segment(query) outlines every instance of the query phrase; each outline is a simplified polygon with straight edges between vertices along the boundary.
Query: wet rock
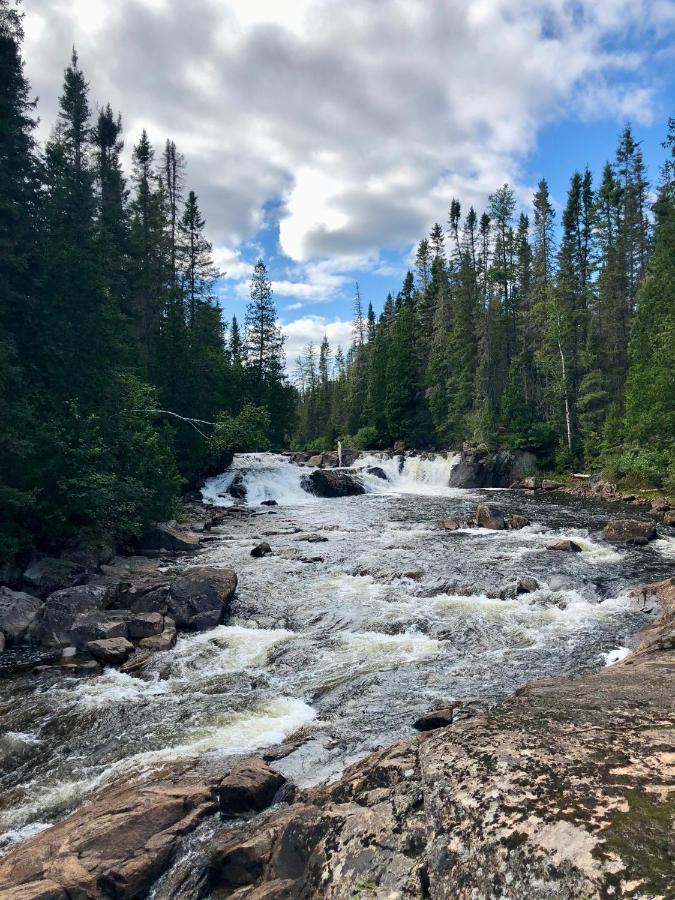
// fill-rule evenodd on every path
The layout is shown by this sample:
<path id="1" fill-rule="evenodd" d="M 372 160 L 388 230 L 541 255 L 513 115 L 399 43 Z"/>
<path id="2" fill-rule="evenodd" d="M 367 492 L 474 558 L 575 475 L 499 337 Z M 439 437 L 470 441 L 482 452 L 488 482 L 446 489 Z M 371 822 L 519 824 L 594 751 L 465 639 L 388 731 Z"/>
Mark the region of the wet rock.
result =
<path id="1" fill-rule="evenodd" d="M 81 614 L 92 614 L 93 619 L 106 619 L 105 614 L 98 617 L 94 613 L 105 610 L 111 600 L 114 591 L 109 585 L 97 584 L 86 584 L 54 592 L 48 597 L 28 630 L 28 637 L 31 641 L 52 647 L 65 646 L 76 642 L 74 629 L 76 621 Z"/>
<path id="2" fill-rule="evenodd" d="M 134 645 L 124 637 L 118 637 L 106 639 L 90 641 L 86 646 L 87 651 L 97 660 L 105 665 L 118 665 L 125 662 L 134 651 Z"/>
<path id="3" fill-rule="evenodd" d="M 508 527 L 513 530 L 520 529 L 527 526 L 531 524 L 530 520 L 525 516 L 516 514 L 511 516 L 508 521 Z"/>
<path id="4" fill-rule="evenodd" d="M 126 661 L 120 667 L 120 671 L 125 674 L 133 675 L 141 672 L 146 668 L 153 658 L 154 654 L 150 650 L 144 649 L 140 649 L 132 653 Z"/>
<path id="5" fill-rule="evenodd" d="M 437 523 L 439 528 L 450 531 L 458 530 L 464 527 L 464 524 L 458 519 L 445 519 L 441 520 Z"/>
<path id="6" fill-rule="evenodd" d="M 521 576 L 516 583 L 516 593 L 519 594 L 530 593 L 539 589 L 540 585 L 537 579 L 531 576 Z"/>
<path id="7" fill-rule="evenodd" d="M 463 488 L 509 487 L 512 483 L 532 475 L 536 471 L 537 461 L 536 456 L 528 451 L 501 451 L 492 455 L 476 450 L 463 450 L 450 473 L 449 486 Z"/>
<path id="8" fill-rule="evenodd" d="M 3 645 L 0 651 L 4 649 L 5 643 L 19 642 L 24 638 L 29 628 L 37 617 L 42 605 L 41 601 L 37 598 L 24 592 L 14 591 L 6 587 L 0 587 L 0 633 Z"/>
<path id="9" fill-rule="evenodd" d="M 603 529 L 602 536 L 605 541 L 619 543 L 624 543 L 641 546 L 646 544 L 657 537 L 656 527 L 651 523 L 634 520 L 612 520 Z"/>
<path id="10" fill-rule="evenodd" d="M 140 612 L 134 614 L 129 617 L 127 623 L 128 635 L 130 639 L 136 640 L 160 634 L 164 628 L 164 617 L 161 613 L 155 612 Z"/>
<path id="11" fill-rule="evenodd" d="M 507 528 L 507 524 L 503 513 L 499 507 L 494 504 L 488 503 L 478 505 L 475 516 L 476 522 L 479 527 L 495 530 L 502 530 Z"/>
<path id="12" fill-rule="evenodd" d="M 366 491 L 356 472 L 352 470 L 321 470 L 313 472 L 303 478 L 302 485 L 305 490 L 319 497 L 332 498 L 359 495 L 364 494 Z"/>
<path id="13" fill-rule="evenodd" d="M 95 610 L 78 614 L 74 620 L 69 632 L 69 637 L 72 644 L 79 649 L 85 648 L 89 642 L 94 641 L 121 637 L 126 638 L 128 634 L 126 618 L 128 614 L 124 612 L 111 612 Z"/>
<path id="14" fill-rule="evenodd" d="M 66 559 L 46 557 L 35 561 L 23 572 L 23 581 L 41 597 L 45 597 L 56 591 L 73 585 L 85 575 L 85 569 L 82 565 Z"/>
<path id="15" fill-rule="evenodd" d="M 123 898 L 131 899 L 146 896 L 161 873 L 168 868 L 182 838 L 196 828 L 199 823 L 217 808 L 205 783 L 179 782 L 180 775 L 172 778 L 166 775 L 149 782 L 117 784 L 100 792 L 97 797 L 54 826 L 22 844 L 0 861 L 0 896 L 5 900 L 47 900 Z"/>
<path id="16" fill-rule="evenodd" d="M 34 670 L 41 666 L 57 664 L 61 658 L 61 648 L 41 648 L 31 645 L 19 645 L 6 647 L 4 651 L 0 656 L 0 678 L 8 678 Z"/>
<path id="17" fill-rule="evenodd" d="M 142 649 L 157 652 L 162 652 L 167 651 L 175 646 L 177 638 L 177 630 L 174 620 L 165 617 L 164 627 L 161 633 L 138 640 L 138 647 Z"/>
<path id="18" fill-rule="evenodd" d="M 183 552 L 195 552 L 199 546 L 199 539 L 197 535 L 188 530 L 181 530 L 173 521 L 155 525 L 146 531 L 139 541 L 140 546 L 143 553 L 158 553 L 163 551 L 172 553 Z"/>
<path id="19" fill-rule="evenodd" d="M 455 711 L 463 705 L 461 701 L 457 701 L 443 707 L 431 711 L 420 716 L 413 724 L 413 728 L 419 731 L 424 732 L 446 727 L 452 724 Z"/>
<path id="20" fill-rule="evenodd" d="M 327 542 L 328 538 L 322 535 L 315 533 L 307 533 L 309 534 L 304 534 L 297 537 L 296 540 L 300 542 L 316 543 Z"/>
<path id="21" fill-rule="evenodd" d="M 310 467 L 315 467 L 317 468 L 321 466 L 323 462 L 323 454 L 315 454 L 308 459 L 306 464 Z"/>
<path id="22" fill-rule="evenodd" d="M 378 466 L 369 466 L 366 470 L 367 473 L 382 480 L 388 481 L 388 479 L 386 474 L 382 468 Z"/>
<path id="23" fill-rule="evenodd" d="M 546 546 L 547 550 L 566 552 L 573 552 L 575 553 L 582 552 L 583 548 L 575 541 L 568 539 L 563 539 L 556 542 L 551 543 Z"/>
<path id="24" fill-rule="evenodd" d="M 255 558 L 261 558 L 268 555 L 272 554 L 272 549 L 269 543 L 263 541 L 258 544 L 251 550 L 250 555 Z"/>
<path id="25" fill-rule="evenodd" d="M 102 665 L 97 661 L 93 659 L 79 658 L 75 658 L 60 665 L 59 669 L 61 674 L 74 677 L 94 677 L 100 675 L 102 671 Z"/>
<path id="26" fill-rule="evenodd" d="M 237 474 L 231 483 L 228 489 L 228 492 L 233 499 L 245 500 L 247 496 L 247 489 L 245 485 L 241 474 Z"/>
<path id="27" fill-rule="evenodd" d="M 271 507 L 278 506 L 278 502 L 276 500 L 272 499 L 268 499 L 261 502 L 261 505 Z"/>
<path id="28" fill-rule="evenodd" d="M 115 602 L 115 607 L 126 608 L 134 612 L 156 612 L 164 614 L 168 611 L 168 597 L 172 582 L 166 575 L 156 574 L 136 579 L 121 587 L 119 594 Z"/>
<path id="29" fill-rule="evenodd" d="M 234 595 L 237 585 L 237 576 L 233 570 L 225 568 L 199 567 L 190 570 L 176 578 L 170 589 L 167 600 L 168 611 L 178 627 L 193 630 L 201 630 L 215 627 L 220 623 Z"/>
<path id="30" fill-rule="evenodd" d="M 277 792 L 286 781 L 285 777 L 271 768 L 263 759 L 253 758 L 239 763 L 217 786 L 216 791 L 221 815 L 229 817 L 252 811 L 261 811 L 271 804 Z"/>

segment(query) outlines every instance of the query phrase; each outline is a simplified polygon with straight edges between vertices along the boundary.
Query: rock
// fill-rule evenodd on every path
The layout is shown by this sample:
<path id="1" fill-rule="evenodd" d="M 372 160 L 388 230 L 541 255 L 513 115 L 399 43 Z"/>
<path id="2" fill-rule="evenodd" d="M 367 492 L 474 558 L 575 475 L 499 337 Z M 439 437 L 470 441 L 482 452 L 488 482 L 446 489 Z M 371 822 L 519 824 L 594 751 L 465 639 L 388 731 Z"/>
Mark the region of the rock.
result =
<path id="1" fill-rule="evenodd" d="M 3 650 L 5 643 L 19 642 L 24 638 L 29 628 L 36 618 L 42 606 L 41 600 L 24 592 L 13 591 L 6 587 L 0 587 L 0 632 L 3 636 Z"/>
<path id="2" fill-rule="evenodd" d="M 261 505 L 271 507 L 278 506 L 278 502 L 276 500 L 272 499 L 268 499 L 261 502 Z"/>
<path id="3" fill-rule="evenodd" d="M 671 510 L 665 513 L 664 512 L 663 521 L 664 525 L 671 527 L 675 527 L 675 510 Z"/>
<path id="4" fill-rule="evenodd" d="M 129 639 L 136 640 L 160 634 L 164 628 L 164 617 L 161 613 L 155 612 L 140 612 L 132 615 L 128 618 L 127 625 Z"/>
<path id="5" fill-rule="evenodd" d="M 155 652 L 164 652 L 169 650 L 175 646 L 177 638 L 177 630 L 174 621 L 166 617 L 163 631 L 159 634 L 140 639 L 138 642 L 138 648 Z"/>
<path id="6" fill-rule="evenodd" d="M 668 512 L 671 508 L 667 498 L 663 497 L 653 501 L 651 504 L 652 511 L 659 512 Z"/>
<path id="7" fill-rule="evenodd" d="M 323 462 L 323 454 L 315 454 L 308 459 L 306 464 L 310 467 L 315 467 L 317 468 L 321 466 Z"/>
<path id="8" fill-rule="evenodd" d="M 330 498 L 360 495 L 365 493 L 366 491 L 356 472 L 352 470 L 317 470 L 302 478 L 302 485 L 305 490 L 320 497 Z"/>
<path id="9" fill-rule="evenodd" d="M 203 495 L 201 490 L 189 490 L 182 495 L 182 499 L 187 502 L 194 503 L 202 503 L 204 499 Z"/>
<path id="10" fill-rule="evenodd" d="M 156 574 L 136 579 L 121 588 L 115 604 L 123 608 L 127 608 L 135 612 L 157 612 L 165 615 L 168 610 L 168 598 L 172 581 L 164 575 Z"/>
<path id="11" fill-rule="evenodd" d="M 460 701 L 451 703 L 447 706 L 433 710 L 419 717 L 413 724 L 413 728 L 419 731 L 424 732 L 446 727 L 452 724 L 455 711 L 464 704 Z"/>
<path id="12" fill-rule="evenodd" d="M 525 490 L 530 490 L 534 491 L 542 488 L 542 482 L 540 478 L 534 477 L 525 477 L 520 483 L 520 487 Z"/>
<path id="13" fill-rule="evenodd" d="M 537 579 L 531 576 L 521 576 L 516 583 L 516 594 L 521 594 L 534 592 L 540 588 L 540 585 Z"/>
<path id="14" fill-rule="evenodd" d="M 59 668 L 62 674 L 70 676 L 81 677 L 91 677 L 100 675 L 102 672 L 102 667 L 100 663 L 93 659 L 81 659 L 75 658 L 65 663 L 62 663 Z"/>
<path id="15" fill-rule="evenodd" d="M 271 768 L 266 762 L 258 758 L 253 758 L 239 763 L 217 786 L 216 790 L 221 816 L 231 816 L 252 811 L 261 811 L 271 804 L 277 792 L 286 781 L 285 777 Z"/>
<path id="16" fill-rule="evenodd" d="M 272 554 L 272 549 L 268 542 L 263 541 L 258 544 L 251 550 L 250 555 L 255 558 L 261 558 L 268 555 Z"/>
<path id="17" fill-rule="evenodd" d="M 439 528 L 444 529 L 450 531 L 454 531 L 460 529 L 464 527 L 463 523 L 458 519 L 444 519 L 437 523 Z"/>
<path id="18" fill-rule="evenodd" d="M 5 635 L 1 630 L 0 633 L 0 653 L 4 652 L 6 643 L 6 639 Z"/>
<path id="19" fill-rule="evenodd" d="M 97 660 L 105 665 L 117 665 L 125 662 L 134 651 L 134 645 L 124 637 L 118 637 L 107 639 L 90 641 L 86 646 L 87 651 Z"/>
<path id="20" fill-rule="evenodd" d="M 200 567 L 189 570 L 174 580 L 167 598 L 168 611 L 178 627 L 193 630 L 200 630 L 212 628 L 221 623 L 223 616 L 233 597 L 237 586 L 237 577 L 234 571 L 228 568 Z"/>
<path id="21" fill-rule="evenodd" d="M 568 539 L 564 539 L 551 543 L 546 546 L 547 550 L 566 552 L 582 552 L 583 548 L 579 544 L 572 540 Z"/>
<path id="22" fill-rule="evenodd" d="M 463 450 L 450 471 L 449 487 L 466 488 L 509 487 L 512 483 L 533 475 L 537 468 L 537 457 L 528 451 L 500 451 L 491 455 L 477 450 Z"/>
<path id="23" fill-rule="evenodd" d="M 247 496 L 247 489 L 245 485 L 241 474 L 237 474 L 231 483 L 228 489 L 228 493 L 235 499 L 245 500 Z"/>
<path id="24" fill-rule="evenodd" d="M 546 491 L 555 491 L 560 489 L 565 486 L 560 482 L 554 480 L 548 479 L 543 479 L 542 484 L 542 489 Z"/>
<path id="25" fill-rule="evenodd" d="M 23 581 L 41 597 L 45 597 L 58 590 L 75 584 L 85 573 L 85 568 L 81 565 L 66 559 L 52 558 L 47 557 L 34 562 L 23 572 Z"/>
<path id="26" fill-rule="evenodd" d="M 120 672 L 131 675 L 141 672 L 145 669 L 152 659 L 154 654 L 150 650 L 144 649 L 139 649 L 130 655 L 126 662 L 120 666 Z"/>
<path id="27" fill-rule="evenodd" d="M 147 896 L 157 879 L 169 866 L 180 843 L 206 816 L 215 813 L 216 806 L 207 785 L 202 782 L 180 782 L 164 773 L 153 780 L 129 784 L 127 780 L 102 790 L 92 802 L 86 803 L 65 819 L 20 845 L 0 861 L 0 897 L 4 900 L 76 900 L 101 900 L 114 897 L 120 900 Z"/>
<path id="28" fill-rule="evenodd" d="M 634 494 L 626 494 L 621 496 L 621 500 L 624 502 L 632 502 L 636 500 L 636 495 Z"/>
<path id="29" fill-rule="evenodd" d="M 314 543 L 327 542 L 328 538 L 322 535 L 315 533 L 308 533 L 297 537 L 296 540 L 302 542 Z"/>
<path id="30" fill-rule="evenodd" d="M 113 589 L 109 585 L 101 584 L 86 584 L 54 592 L 46 600 L 28 631 L 28 639 L 49 647 L 57 647 L 75 643 L 75 623 L 79 616 L 105 610 L 114 595 Z M 101 615 L 92 618 L 103 620 L 107 616 Z"/>
<path id="31" fill-rule="evenodd" d="M 146 531 L 139 541 L 143 553 L 158 553 L 164 551 L 173 553 L 180 552 L 195 552 L 199 546 L 199 539 L 197 535 L 187 530 L 181 530 L 174 523 L 168 522 L 155 525 Z"/>
<path id="32" fill-rule="evenodd" d="M 516 514 L 511 516 L 508 521 L 508 528 L 515 530 L 520 529 L 527 526 L 531 524 L 530 520 L 525 516 Z"/>
<path id="33" fill-rule="evenodd" d="M 646 544 L 657 537 L 657 533 L 655 525 L 651 523 L 634 520 L 611 520 L 604 528 L 602 534 L 603 539 L 609 542 L 633 544 L 638 546 Z"/>
<path id="34" fill-rule="evenodd" d="M 75 618 L 69 631 L 69 639 L 76 648 L 83 649 L 92 641 L 116 638 L 126 638 L 128 633 L 126 620 L 128 613 L 124 612 L 112 612 L 96 610 L 78 614 Z"/>
<path id="35" fill-rule="evenodd" d="M 506 529 L 507 526 L 505 518 L 500 508 L 494 504 L 488 503 L 478 505 L 476 512 L 476 522 L 479 527 L 495 530 L 499 530 Z"/>
<path id="36" fill-rule="evenodd" d="M 378 466 L 369 466 L 366 470 L 367 473 L 382 480 L 388 481 L 388 479 L 386 474 L 382 468 Z"/>

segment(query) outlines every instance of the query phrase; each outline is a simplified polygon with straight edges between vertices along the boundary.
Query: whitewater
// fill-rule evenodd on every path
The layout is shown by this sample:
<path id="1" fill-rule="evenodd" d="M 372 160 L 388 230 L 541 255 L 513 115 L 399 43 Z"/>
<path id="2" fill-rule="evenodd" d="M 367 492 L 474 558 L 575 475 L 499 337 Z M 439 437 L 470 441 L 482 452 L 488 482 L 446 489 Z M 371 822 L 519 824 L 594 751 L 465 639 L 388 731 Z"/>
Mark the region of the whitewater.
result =
<path id="1" fill-rule="evenodd" d="M 208 632 L 181 635 L 174 649 L 157 655 L 139 678 L 111 669 L 94 679 L 23 676 L 0 684 L 0 714 L 8 729 L 0 739 L 0 852 L 53 823 L 108 782 L 141 777 L 163 765 L 200 760 L 220 769 L 234 759 L 293 738 L 295 749 L 274 765 L 302 786 L 337 778 L 345 767 L 373 750 L 412 735 L 412 724 L 420 714 L 454 700 L 471 701 L 478 709 L 490 706 L 530 679 L 594 671 L 627 655 L 632 637 L 654 614 L 628 595 L 632 587 L 664 576 L 672 566 L 672 545 L 664 539 L 644 548 L 617 549 L 600 541 L 599 530 L 612 515 L 608 507 L 563 496 L 529 496 L 522 492 L 451 489 L 448 484 L 455 456 L 403 457 L 372 454 L 354 464 L 367 492 L 357 497 L 324 500 L 306 492 L 302 481 L 309 471 L 276 454 L 241 454 L 228 472 L 209 480 L 203 491 L 207 503 L 224 507 L 239 503 L 227 491 L 236 477 L 246 486 L 246 505 L 257 515 L 227 519 L 203 552 L 180 565 L 232 567 L 239 576 L 239 589 L 227 622 Z M 444 530 L 437 523 L 451 517 L 466 520 L 485 499 L 498 503 L 506 514 L 526 514 L 532 524 L 518 531 Z M 569 537 L 581 544 L 581 553 L 551 553 L 546 544 Z M 514 586 L 522 576 L 537 578 L 539 589 L 519 595 Z M 264 539 L 274 553 L 261 559 L 251 557 L 251 547 Z M 308 543 L 308 532 L 325 540 Z M 381 468 L 386 480 L 369 470 Z"/>

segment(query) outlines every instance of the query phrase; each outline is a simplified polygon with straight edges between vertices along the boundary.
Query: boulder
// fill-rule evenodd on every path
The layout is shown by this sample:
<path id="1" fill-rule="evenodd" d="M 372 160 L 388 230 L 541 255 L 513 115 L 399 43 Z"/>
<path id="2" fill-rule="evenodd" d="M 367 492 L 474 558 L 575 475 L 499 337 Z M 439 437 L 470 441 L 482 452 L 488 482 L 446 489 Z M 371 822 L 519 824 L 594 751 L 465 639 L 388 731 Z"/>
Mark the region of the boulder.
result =
<path id="1" fill-rule="evenodd" d="M 463 450 L 457 457 L 450 473 L 449 486 L 459 488 L 508 487 L 512 484 L 534 474 L 537 468 L 537 457 L 528 451 L 501 451 L 491 454 L 476 450 Z"/>
<path id="2" fill-rule="evenodd" d="M 480 504 L 477 508 L 475 517 L 478 527 L 481 527 L 494 530 L 502 530 L 507 528 L 507 524 L 503 513 L 499 507 L 494 504 L 488 503 Z"/>
<path id="3" fill-rule="evenodd" d="M 75 618 L 69 632 L 70 642 L 78 649 L 84 648 L 92 641 L 116 638 L 126 638 L 128 634 L 126 621 L 127 613 L 95 610 L 78 614 Z"/>
<path id="4" fill-rule="evenodd" d="M 95 613 L 105 610 L 110 603 L 113 592 L 110 586 L 105 584 L 86 584 L 54 592 L 47 598 L 28 630 L 28 639 L 49 647 L 57 647 L 73 644 L 76 634 L 74 630 L 76 621 L 81 614 Z M 98 617 L 102 620 L 107 617 L 102 615 Z"/>
<path id="5" fill-rule="evenodd" d="M 667 498 L 663 497 L 655 500 L 651 503 L 651 510 L 657 512 L 666 512 L 670 510 L 670 504 Z"/>
<path id="6" fill-rule="evenodd" d="M 127 623 L 128 635 L 130 639 L 137 640 L 160 634 L 163 631 L 165 618 L 161 613 L 155 612 L 138 612 L 129 617 Z"/>
<path id="7" fill-rule="evenodd" d="M 520 529 L 527 526 L 531 524 L 530 520 L 525 516 L 516 514 L 511 516 L 508 521 L 508 527 L 513 530 Z"/>
<path id="8" fill-rule="evenodd" d="M 306 464 L 310 467 L 315 467 L 317 468 L 321 466 L 323 462 L 323 454 L 316 454 L 308 458 Z"/>
<path id="9" fill-rule="evenodd" d="M 540 585 L 537 579 L 531 576 L 521 576 L 516 583 L 516 594 L 530 593 L 539 589 Z"/>
<path id="10" fill-rule="evenodd" d="M 663 520 L 664 525 L 671 527 L 675 527 L 675 510 L 669 510 L 668 512 L 664 513 Z"/>
<path id="11" fill-rule="evenodd" d="M 167 651 L 175 646 L 177 638 L 177 630 L 174 620 L 165 617 L 164 627 L 161 633 L 138 640 L 138 647 L 144 650 L 156 652 L 162 652 Z"/>
<path id="12" fill-rule="evenodd" d="M 228 493 L 235 499 L 244 500 L 247 496 L 247 489 L 241 474 L 237 474 L 231 483 L 228 489 Z"/>
<path id="13" fill-rule="evenodd" d="M 463 705 L 461 701 L 457 701 L 441 708 L 435 709 L 420 716 L 413 724 L 413 728 L 422 732 L 434 730 L 448 726 L 452 724 L 455 711 Z"/>
<path id="14" fill-rule="evenodd" d="M 3 650 L 5 642 L 10 643 L 21 641 L 36 618 L 42 606 L 42 602 L 38 598 L 23 592 L 13 591 L 5 587 L 0 587 L 0 633 L 3 637 Z"/>
<path id="15" fill-rule="evenodd" d="M 306 534 L 302 534 L 295 539 L 302 542 L 314 543 L 327 542 L 328 538 L 322 535 L 315 533 L 310 533 Z"/>
<path id="16" fill-rule="evenodd" d="M 553 491 L 558 490 L 564 486 L 561 482 L 549 479 L 544 479 L 542 482 L 542 486 L 543 490 L 548 491 Z"/>
<path id="17" fill-rule="evenodd" d="M 251 549 L 250 555 L 255 558 L 261 558 L 268 555 L 272 555 L 272 549 L 269 543 L 265 541 L 258 544 Z"/>
<path id="18" fill-rule="evenodd" d="M 327 470 L 319 469 L 302 478 L 302 487 L 308 492 L 320 497 L 332 498 L 359 495 L 367 493 L 357 473 L 353 470 Z"/>
<path id="19" fill-rule="evenodd" d="M 525 490 L 530 490 L 534 491 L 542 488 L 542 482 L 540 478 L 534 477 L 525 477 L 520 483 L 520 487 Z"/>
<path id="20" fill-rule="evenodd" d="M 386 474 L 382 468 L 378 466 L 369 466 L 366 470 L 367 473 L 382 480 L 388 481 L 388 479 Z"/>
<path id="21" fill-rule="evenodd" d="M 173 582 L 167 600 L 168 611 L 178 627 L 193 630 L 211 629 L 221 623 L 224 614 L 234 595 L 237 585 L 237 577 L 234 571 L 227 568 L 200 567 L 186 571 Z"/>
<path id="22" fill-rule="evenodd" d="M 155 575 L 149 575 L 133 581 L 123 586 L 116 601 L 115 605 L 120 607 L 129 609 L 135 612 L 157 612 L 165 615 L 168 609 L 168 597 L 171 586 L 171 580 L 164 575 L 159 574 Z"/>
<path id="23" fill-rule="evenodd" d="M 253 758 L 237 764 L 228 775 L 220 781 L 216 789 L 221 815 L 229 817 L 247 812 L 263 810 L 271 804 L 276 794 L 286 781 L 285 777 L 271 768 L 266 762 L 258 758 Z"/>
<path id="24" fill-rule="evenodd" d="M 645 545 L 649 542 L 657 537 L 656 526 L 652 523 L 635 520 L 612 520 L 603 529 L 602 536 L 605 541 L 617 543 L 625 543 L 635 545 Z"/>
<path id="25" fill-rule="evenodd" d="M 154 654 L 149 650 L 145 649 L 139 649 L 132 653 L 129 657 L 120 667 L 120 672 L 131 675 L 137 674 L 145 669 L 152 659 Z"/>
<path id="26" fill-rule="evenodd" d="M 454 531 L 460 529 L 464 526 L 462 522 L 458 519 L 445 519 L 438 522 L 438 527 L 442 529 L 450 531 Z"/>
<path id="27" fill-rule="evenodd" d="M 268 499 L 261 502 L 262 507 L 263 506 L 267 506 L 269 507 L 278 506 L 278 502 L 276 500 L 272 499 Z"/>
<path id="28" fill-rule="evenodd" d="M 568 539 L 563 539 L 556 542 L 551 543 L 546 546 L 547 550 L 566 552 L 582 552 L 583 548 L 575 541 Z"/>
<path id="29" fill-rule="evenodd" d="M 65 559 L 47 557 L 35 561 L 29 565 L 23 574 L 23 581 L 41 597 L 45 597 L 57 590 L 74 585 L 85 573 L 85 568 L 78 563 Z"/>
<path id="30" fill-rule="evenodd" d="M 195 552 L 199 546 L 199 539 L 197 535 L 187 530 L 181 530 L 174 522 L 158 523 L 146 531 L 139 541 L 142 553 L 179 552 Z"/>
<path id="31" fill-rule="evenodd" d="M 135 649 L 132 643 L 124 637 L 116 637 L 107 639 L 90 641 L 86 646 L 86 649 L 93 657 L 104 665 L 118 665 L 125 662 L 134 652 Z"/>
<path id="32" fill-rule="evenodd" d="M 207 785 L 201 781 L 179 781 L 180 775 L 173 777 L 164 772 L 149 780 L 131 783 L 126 779 L 99 792 L 93 802 L 86 803 L 65 819 L 18 846 L 0 861 L 0 897 L 4 900 L 73 900 L 146 897 L 158 878 L 168 867 L 182 840 L 207 816 L 215 813 L 216 805 Z"/>

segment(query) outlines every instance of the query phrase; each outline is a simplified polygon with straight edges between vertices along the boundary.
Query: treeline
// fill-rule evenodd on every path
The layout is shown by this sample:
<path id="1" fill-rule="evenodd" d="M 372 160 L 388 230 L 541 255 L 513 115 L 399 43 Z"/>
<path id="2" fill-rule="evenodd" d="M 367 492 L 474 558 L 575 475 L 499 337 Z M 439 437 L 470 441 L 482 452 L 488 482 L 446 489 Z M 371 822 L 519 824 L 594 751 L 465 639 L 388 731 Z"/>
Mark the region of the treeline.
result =
<path id="1" fill-rule="evenodd" d="M 667 155 L 654 204 L 640 149 L 628 125 L 621 134 L 614 162 L 606 165 L 597 187 L 589 170 L 573 173 L 559 229 L 546 181 L 542 179 L 534 196 L 532 221 L 524 214 L 517 215 L 514 193 L 507 184 L 490 196 L 488 209 L 480 215 L 471 207 L 464 216 L 459 201 L 453 199 L 445 229 L 438 223 L 417 248 L 415 272 L 408 272 L 397 297 L 388 296 L 377 321 L 370 304 L 365 315 L 357 286 L 352 346 L 345 358 L 339 349 L 333 360 L 327 339 L 317 351 L 312 345 L 298 362 L 297 382 L 301 395 L 296 446 L 330 447 L 339 439 L 366 449 L 389 446 L 400 440 L 411 447 L 457 447 L 468 441 L 491 449 L 502 446 L 533 449 L 547 466 L 562 472 L 571 466 L 608 467 L 617 475 L 630 475 L 675 489 L 675 120 L 670 121 L 665 145 Z"/>
<path id="2" fill-rule="evenodd" d="M 35 140 L 36 110 L 21 58 L 22 18 L 11 0 L 0 0 L 0 559 L 8 560 L 33 543 L 46 547 L 83 533 L 128 537 L 149 522 L 171 516 L 179 486 L 196 482 L 225 449 L 251 443 L 281 445 L 293 421 L 295 393 L 284 378 L 283 344 L 263 263 L 256 267 L 244 332 L 234 319 L 227 337 L 215 292 L 218 275 L 196 195 L 185 188 L 185 164 L 174 143 L 168 140 L 158 159 L 145 132 L 133 149 L 133 169 L 128 179 L 122 169 L 122 122 L 108 104 L 93 112 L 87 83 L 74 52 L 64 78 L 57 121 L 44 149 Z"/>

